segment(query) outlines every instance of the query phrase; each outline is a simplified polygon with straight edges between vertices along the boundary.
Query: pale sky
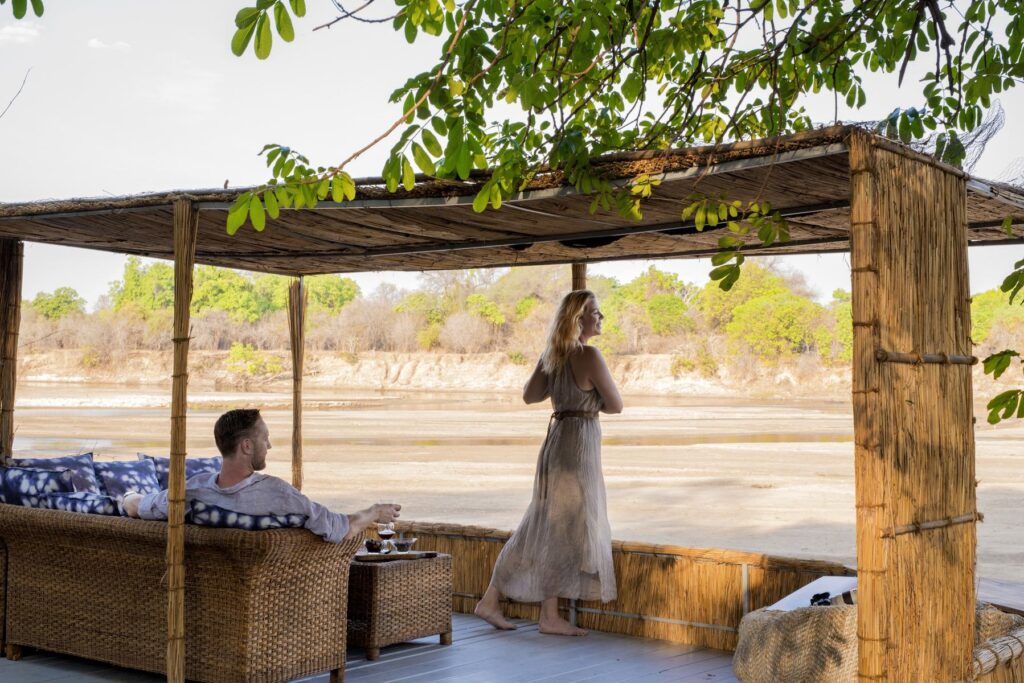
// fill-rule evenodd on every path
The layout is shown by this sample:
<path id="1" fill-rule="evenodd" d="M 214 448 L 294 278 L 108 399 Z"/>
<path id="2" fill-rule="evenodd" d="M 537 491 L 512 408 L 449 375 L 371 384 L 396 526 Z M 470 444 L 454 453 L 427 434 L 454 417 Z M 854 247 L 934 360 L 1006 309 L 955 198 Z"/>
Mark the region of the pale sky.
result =
<path id="1" fill-rule="evenodd" d="M 47 0 L 44 18 L 15 22 L 6 4 L 0 14 L 0 112 L 30 71 L 23 91 L 0 122 L 0 147 L 3 151 L 0 202 L 98 196 L 169 190 L 255 185 L 268 178 L 258 151 L 267 142 L 286 144 L 306 154 L 315 165 L 336 163 L 382 132 L 401 111 L 386 96 L 406 78 L 434 61 L 436 41 L 410 46 L 387 25 L 343 23 L 312 33 L 312 28 L 334 15 L 329 0 L 308 0 L 309 15 L 296 23 L 296 42 L 287 45 L 276 39 L 270 59 L 260 63 L 249 51 L 241 60 L 230 53 L 234 14 L 246 1 L 179 0 L 173 3 Z M 92 305 L 122 273 L 125 256 L 27 243 L 23 297 L 65 286 L 75 287 Z M 827 299 L 835 288 L 850 288 L 848 255 L 786 257 L 781 265 L 803 275 L 821 299 Z M 971 253 L 971 285 L 974 292 L 996 287 L 1024 253 L 1024 246 L 975 248 Z M 840 103 L 840 120 L 881 119 L 895 107 L 921 106 L 911 78 L 901 92 L 893 82 L 868 83 L 869 107 L 852 113 Z M 1012 122 L 989 145 L 973 175 L 1004 180 L 1024 154 Z M 705 283 L 711 264 L 705 259 L 654 262 L 692 282 Z M 417 273 L 374 273 L 354 276 L 367 294 L 384 281 L 406 288 L 418 285 Z M 348 166 L 354 176 L 378 175 L 389 144 L 385 143 Z M 590 266 L 590 271 L 629 280 L 651 264 L 650 260 Z M 1009 123 L 1024 115 L 1024 90 L 1000 96 Z M 816 121 L 833 122 L 831 95 L 809 109 Z"/>

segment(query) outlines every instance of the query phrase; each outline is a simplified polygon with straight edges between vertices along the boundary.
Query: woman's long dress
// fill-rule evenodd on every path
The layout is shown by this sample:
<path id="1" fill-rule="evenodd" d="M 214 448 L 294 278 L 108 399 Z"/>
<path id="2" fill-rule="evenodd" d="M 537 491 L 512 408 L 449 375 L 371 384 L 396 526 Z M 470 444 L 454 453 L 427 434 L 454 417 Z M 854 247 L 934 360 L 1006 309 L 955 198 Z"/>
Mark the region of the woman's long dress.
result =
<path id="1" fill-rule="evenodd" d="M 563 368 L 549 377 L 549 391 L 555 412 L 549 425 L 549 431 L 539 455 L 531 503 L 515 533 L 502 550 L 495 565 L 492 583 L 503 594 L 517 601 L 536 602 L 553 596 L 586 600 L 613 601 L 617 594 L 612 560 L 610 527 L 607 516 L 606 495 L 600 457 L 601 429 L 597 414 L 602 404 L 599 392 L 579 390 L 568 362 Z"/>

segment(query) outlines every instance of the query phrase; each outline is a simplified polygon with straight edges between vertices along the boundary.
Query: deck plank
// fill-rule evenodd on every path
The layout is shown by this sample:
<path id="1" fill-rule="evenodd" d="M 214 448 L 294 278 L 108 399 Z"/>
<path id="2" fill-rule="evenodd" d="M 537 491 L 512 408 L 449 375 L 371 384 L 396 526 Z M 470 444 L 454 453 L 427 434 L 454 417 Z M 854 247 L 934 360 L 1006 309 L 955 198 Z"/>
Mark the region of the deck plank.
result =
<path id="1" fill-rule="evenodd" d="M 536 623 L 516 619 L 517 631 L 498 631 L 469 615 L 453 615 L 453 644 L 442 647 L 435 636 L 384 648 L 378 661 L 367 661 L 364 651 L 354 648 L 348 652 L 345 683 L 619 683 L 626 681 L 709 681 L 733 683 L 730 654 L 689 645 L 595 632 L 581 638 L 540 635 Z M 165 680 L 163 676 L 114 667 L 98 662 L 42 652 L 27 651 L 23 660 L 14 663 L 0 658 L 0 679 L 5 683 L 158 683 Z M 292 683 L 329 683 L 327 673 L 300 679 Z"/>

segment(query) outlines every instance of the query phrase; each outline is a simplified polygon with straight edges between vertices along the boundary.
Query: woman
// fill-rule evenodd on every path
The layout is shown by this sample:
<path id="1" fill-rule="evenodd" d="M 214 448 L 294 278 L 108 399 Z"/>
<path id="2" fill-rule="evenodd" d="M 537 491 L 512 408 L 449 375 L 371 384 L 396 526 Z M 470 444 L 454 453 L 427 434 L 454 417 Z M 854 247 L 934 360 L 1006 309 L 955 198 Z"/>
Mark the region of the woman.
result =
<path id="1" fill-rule="evenodd" d="M 542 633 L 584 636 L 587 632 L 572 625 L 558 615 L 558 597 L 609 602 L 617 597 L 600 454 L 601 431 L 597 412 L 620 413 L 624 405 L 600 352 L 586 342 L 601 332 L 602 316 L 593 292 L 580 290 L 566 294 L 559 306 L 550 329 L 545 350 L 524 389 L 523 398 L 528 405 L 551 397 L 554 410 L 538 461 L 531 504 L 519 526 L 498 557 L 488 589 L 475 609 L 475 614 L 500 629 L 516 628 L 502 615 L 499 601 L 502 595 L 523 602 L 541 602 L 539 629 Z"/>

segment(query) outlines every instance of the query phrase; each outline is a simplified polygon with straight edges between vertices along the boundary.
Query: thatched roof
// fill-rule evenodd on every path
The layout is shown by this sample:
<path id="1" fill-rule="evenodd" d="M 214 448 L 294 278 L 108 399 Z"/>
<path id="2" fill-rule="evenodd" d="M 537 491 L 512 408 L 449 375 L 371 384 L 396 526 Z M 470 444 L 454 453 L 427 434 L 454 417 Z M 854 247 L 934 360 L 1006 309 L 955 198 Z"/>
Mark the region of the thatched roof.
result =
<path id="1" fill-rule="evenodd" d="M 225 234 L 226 211 L 241 190 L 178 191 L 115 198 L 77 199 L 0 205 L 0 237 L 172 259 L 172 206 L 175 199 L 189 197 L 199 208 L 198 263 L 291 275 L 389 270 L 431 270 L 631 259 L 705 256 L 716 252 L 721 228 L 697 231 L 691 222 L 680 220 L 681 212 L 692 192 L 726 196 L 730 199 L 767 201 L 789 219 L 791 241 L 764 249 L 752 235 L 747 253 L 797 254 L 848 250 L 850 179 L 847 141 L 854 128 L 840 126 L 794 135 L 721 146 L 619 154 L 603 157 L 597 162 L 607 178 L 620 179 L 644 172 L 659 175 L 663 181 L 643 207 L 643 219 L 637 223 L 610 212 L 589 213 L 590 198 L 565 185 L 559 173 L 539 175 L 524 192 L 506 201 L 501 210 L 474 213 L 471 202 L 486 175 L 475 176 L 466 182 L 420 179 L 412 191 L 387 192 L 380 177 L 359 180 L 356 199 L 339 205 L 323 201 L 314 209 L 285 211 L 260 234 L 247 225 L 232 237 Z M 1024 190 L 968 179 L 969 240 L 973 243 L 1020 241 L 1024 236 Z M 1013 216 L 1015 236 L 1009 237 L 1000 226 L 1007 215 Z M 932 165 L 937 162 L 908 149 L 899 149 Z M 898 147 L 878 137 L 877 145 Z"/>

